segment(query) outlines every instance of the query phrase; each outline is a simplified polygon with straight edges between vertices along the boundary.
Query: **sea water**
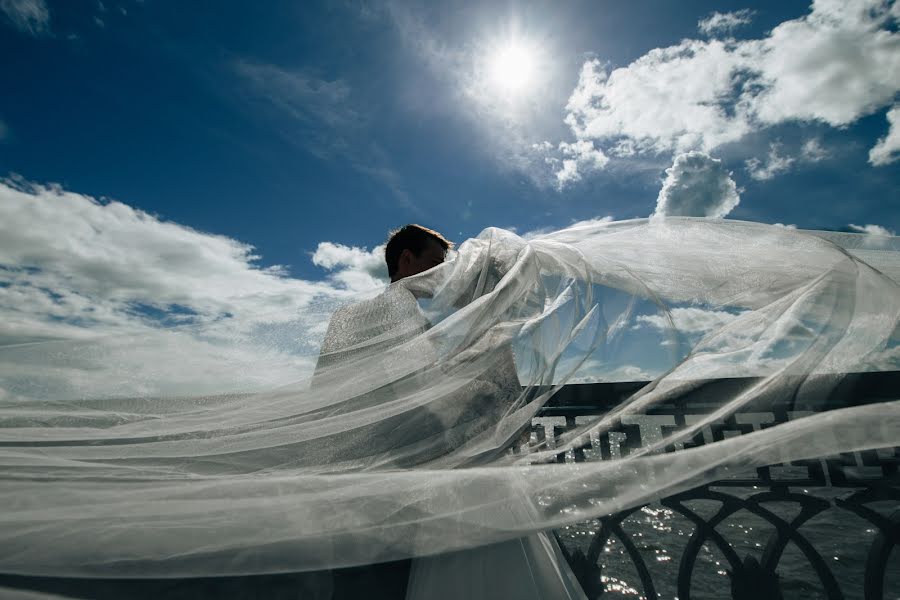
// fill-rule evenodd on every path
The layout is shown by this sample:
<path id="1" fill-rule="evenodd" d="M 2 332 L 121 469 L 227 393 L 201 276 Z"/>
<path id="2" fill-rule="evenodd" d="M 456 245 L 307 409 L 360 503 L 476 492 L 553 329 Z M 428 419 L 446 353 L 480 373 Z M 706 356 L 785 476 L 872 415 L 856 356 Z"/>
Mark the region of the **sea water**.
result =
<path id="1" fill-rule="evenodd" d="M 640 555 L 650 574 L 658 599 L 678 599 L 679 580 L 690 579 L 690 597 L 694 600 L 732 598 L 729 562 L 710 535 L 698 550 L 692 571 L 681 563 L 696 529 L 695 524 L 679 511 L 658 502 L 636 510 L 620 522 L 625 540 L 613 534 L 603 546 L 597 563 L 602 567 L 603 598 L 647 598 L 647 591 L 642 584 L 635 563 L 626 546 L 630 542 Z M 798 532 L 809 544 L 808 548 L 832 576 L 846 599 L 863 599 L 866 563 L 879 531 L 871 522 L 836 504 L 836 499 L 849 496 L 853 492 L 836 488 L 798 489 L 793 492 L 807 496 L 811 502 L 828 502 L 828 507 L 798 528 Z M 764 549 L 777 529 L 772 522 L 746 510 L 739 510 L 714 528 L 723 542 L 729 544 L 742 561 L 749 554 L 761 562 Z M 784 599 L 811 599 L 827 598 L 826 587 L 816 573 L 810 559 L 796 543 L 789 542 L 775 567 Z M 566 549 L 581 549 L 586 555 L 602 525 L 599 518 L 567 527 L 556 532 Z M 888 557 L 883 582 L 885 599 L 900 599 L 900 548 L 894 547 Z M 684 506 L 707 522 L 723 505 L 719 501 L 698 499 L 683 502 Z M 760 505 L 788 522 L 801 512 L 797 502 L 767 502 Z M 764 488 L 712 488 L 714 493 L 722 493 L 744 500 L 765 492 Z M 890 517 L 890 510 L 897 510 L 896 502 L 870 503 L 866 506 Z"/>

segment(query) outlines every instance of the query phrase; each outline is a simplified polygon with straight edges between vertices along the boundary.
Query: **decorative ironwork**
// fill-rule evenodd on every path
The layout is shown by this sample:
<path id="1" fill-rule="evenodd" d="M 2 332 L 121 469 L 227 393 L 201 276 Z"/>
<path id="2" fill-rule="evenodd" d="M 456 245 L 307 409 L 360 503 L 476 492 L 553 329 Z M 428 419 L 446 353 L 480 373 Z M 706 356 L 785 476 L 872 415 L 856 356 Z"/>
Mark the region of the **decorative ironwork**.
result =
<path id="1" fill-rule="evenodd" d="M 885 516 L 868 505 L 886 501 L 900 507 L 900 487 L 870 488 L 852 492 L 850 496 L 829 501 L 816 496 L 808 489 L 802 493 L 783 488 L 742 497 L 710 487 L 704 487 L 664 499 L 659 504 L 691 522 L 695 527 L 683 548 L 677 572 L 677 597 L 684 600 L 692 598 L 698 557 L 704 545 L 712 544 L 728 562 L 727 573 L 731 582 L 730 594 L 719 592 L 714 597 L 782 599 L 778 571 L 788 545 L 793 544 L 807 562 L 807 594 L 813 581 L 823 597 L 832 600 L 856 597 L 871 600 L 897 596 L 887 596 L 883 581 L 889 572 L 889 560 L 894 547 L 900 544 L 900 508 Z M 660 596 L 645 553 L 639 549 L 633 536 L 626 531 L 625 522 L 639 512 L 638 508 L 600 519 L 600 526 L 589 543 L 587 551 L 572 546 L 562 534 L 558 535 L 573 568 L 590 598 L 601 598 L 604 591 L 603 553 L 612 538 L 621 543 L 636 572 L 641 597 L 653 600 Z M 864 553 L 864 572 L 861 577 L 862 587 L 853 582 L 839 582 L 823 552 L 803 533 L 803 526 L 816 516 L 835 510 L 847 511 L 861 517 L 876 531 L 867 549 L 860 547 L 854 549 Z M 773 530 L 757 556 L 747 553 L 742 558 L 736 547 L 721 530 L 721 524 L 740 511 L 745 511 L 770 524 Z M 690 502 L 699 500 L 717 502 L 720 508 L 710 517 L 703 516 L 690 507 Z M 792 518 L 784 518 L 785 505 L 794 505 L 796 515 Z M 900 569 L 895 558 L 892 568 L 896 577 Z M 782 505 L 777 511 L 766 505 Z"/>
<path id="2" fill-rule="evenodd" d="M 897 597 L 900 589 L 885 590 L 886 576 L 900 580 L 900 560 L 890 554 L 900 543 L 900 448 L 866 451 L 772 465 L 660 500 L 655 506 L 639 507 L 556 533 L 566 555 L 589 597 L 600 598 L 617 589 L 626 595 L 654 599 L 662 597 L 661 587 L 669 587 L 679 600 L 701 597 L 745 599 L 805 597 L 877 599 Z M 679 402 L 657 408 L 650 414 L 627 417 L 615 430 L 594 436 L 584 448 L 558 455 L 559 462 L 618 459 L 702 418 L 703 406 Z M 568 385 L 554 402 L 533 420 L 530 444 L 515 451 L 526 453 L 533 444 L 552 449 L 560 433 L 593 421 L 643 384 Z M 745 433 L 810 414 L 787 403 L 767 411 L 737 414 L 705 428 L 679 447 L 689 447 Z M 673 545 L 672 532 L 630 531 L 645 518 L 643 512 L 666 511 L 668 522 L 685 521 L 692 527 L 686 543 L 681 544 L 677 569 L 655 574 L 653 559 L 671 561 L 673 557 L 659 549 L 659 544 Z M 895 396 L 897 373 L 854 375 L 857 392 L 824 402 L 821 411 L 846 405 L 849 397 L 855 405 Z M 752 548 L 746 548 L 748 540 L 735 541 L 725 525 L 748 517 L 768 529 L 752 536 Z M 621 546 L 617 554 L 635 573 L 628 579 L 607 575 L 611 545 Z M 701 554 L 722 556 L 712 576 L 698 572 Z M 865 523 L 862 538 L 853 544 L 842 539 L 848 522 Z M 862 572 L 840 577 L 835 569 L 842 559 Z M 833 529 L 823 542 L 808 534 L 826 525 Z M 748 380 L 709 382 L 712 388 L 746 385 Z M 698 510 L 697 503 L 716 506 L 712 512 Z M 787 582 L 781 573 L 788 569 L 793 575 Z M 796 572 L 804 572 L 803 580 L 798 582 Z M 590 534 L 590 542 L 583 543 L 584 533 Z M 840 557 L 833 548 L 840 543 Z"/>

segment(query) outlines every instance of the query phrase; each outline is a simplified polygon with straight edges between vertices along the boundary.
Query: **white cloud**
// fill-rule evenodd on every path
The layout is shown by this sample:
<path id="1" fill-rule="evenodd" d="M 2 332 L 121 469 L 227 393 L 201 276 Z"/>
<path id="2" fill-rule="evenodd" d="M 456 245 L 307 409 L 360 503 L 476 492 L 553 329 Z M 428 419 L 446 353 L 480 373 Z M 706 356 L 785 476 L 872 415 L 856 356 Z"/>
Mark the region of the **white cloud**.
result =
<path id="1" fill-rule="evenodd" d="M 884 0 L 815 0 L 809 16 L 781 23 L 755 48 L 751 48 L 751 58 L 760 60 L 758 82 L 765 86 L 758 96 L 748 96 L 760 121 L 765 124 L 775 124 L 790 120 L 823 122 L 835 127 L 845 126 L 891 102 L 900 88 L 900 34 L 894 30 L 899 15 Z"/>
<path id="2" fill-rule="evenodd" d="M 610 160 L 602 151 L 595 148 L 593 141 L 579 140 L 573 143 L 561 142 L 558 148 L 563 157 L 562 162 L 562 167 L 556 174 L 558 184 L 561 188 L 570 183 L 580 180 L 582 177 L 581 173 L 586 169 L 590 171 L 602 169 Z"/>
<path id="3" fill-rule="evenodd" d="M 572 143 L 562 142 L 555 146 L 548 141 L 532 144 L 530 149 L 533 155 L 541 159 L 541 164 L 534 168 L 542 173 L 535 173 L 532 179 L 536 184 L 542 184 L 541 178 L 544 167 L 549 166 L 556 183 L 557 189 L 562 189 L 569 185 L 582 179 L 583 174 L 602 169 L 606 166 L 610 159 L 603 151 L 595 147 L 594 143 L 589 140 L 578 140 Z"/>
<path id="4" fill-rule="evenodd" d="M 761 181 L 768 180 L 779 174 L 788 170 L 795 161 L 794 158 L 783 156 L 779 153 L 781 145 L 777 143 L 771 143 L 767 157 L 765 162 L 755 158 L 751 158 L 745 162 L 746 168 L 751 178 Z"/>
<path id="5" fill-rule="evenodd" d="M 355 296 L 349 271 L 375 270 L 360 254 L 322 251 L 319 258 L 325 265 L 345 267 L 340 285 L 289 278 L 282 267 L 260 267 L 252 246 L 227 237 L 200 232 L 159 218 L 116 201 L 102 201 L 53 186 L 38 185 L 17 178 L 0 181 L 0 344 L 4 351 L 0 366 L 1 396 L 86 397 L 102 392 L 128 395 L 249 390 L 302 381 L 314 366 L 317 345 L 334 305 Z"/>
<path id="6" fill-rule="evenodd" d="M 868 224 L 863 226 L 852 224 L 848 226 L 853 231 L 873 236 L 895 236 L 894 232 L 880 225 Z"/>
<path id="7" fill-rule="evenodd" d="M 852 231 L 864 234 L 859 243 L 860 248 L 867 250 L 882 250 L 888 248 L 891 244 L 891 238 L 896 235 L 894 231 L 880 225 L 871 224 L 861 225 L 849 224 L 848 229 Z"/>
<path id="8" fill-rule="evenodd" d="M 383 287 L 390 281 L 384 257 L 385 245 L 378 245 L 371 252 L 364 248 L 354 247 L 328 242 L 321 242 L 312 256 L 313 263 L 332 272 L 329 277 L 333 282 L 346 289 L 356 291 L 367 291 Z"/>
<path id="9" fill-rule="evenodd" d="M 740 10 L 726 13 L 714 12 L 706 18 L 699 21 L 698 26 L 699 31 L 704 34 L 710 36 L 721 34 L 728 34 L 739 27 L 750 23 L 755 13 L 751 10 L 747 9 Z"/>
<path id="10" fill-rule="evenodd" d="M 613 365 L 594 359 L 589 359 L 566 382 L 570 384 L 604 382 L 621 382 L 652 381 L 662 373 L 650 371 L 636 365 Z"/>
<path id="11" fill-rule="evenodd" d="M 729 172 L 721 161 L 701 152 L 688 152 L 675 157 L 673 165 L 665 171 L 667 176 L 659 193 L 655 212 L 656 216 L 724 217 L 736 207 L 740 200 L 737 187 Z"/>
<path id="12" fill-rule="evenodd" d="M 639 151 L 634 141 L 628 138 L 625 138 L 620 140 L 608 150 L 611 155 L 625 158 L 634 156 Z"/>
<path id="13" fill-rule="evenodd" d="M 675 328 L 680 332 L 687 334 L 695 334 L 704 333 L 718 328 L 738 318 L 740 314 L 695 307 L 677 307 L 669 310 L 669 315 Z M 665 315 L 658 314 L 656 315 L 640 315 L 635 319 L 638 324 L 650 326 L 664 332 L 668 332 L 671 326 Z"/>
<path id="14" fill-rule="evenodd" d="M 53 330 L 72 333 L 85 326 L 95 333 L 117 333 L 154 324 L 150 314 L 172 313 L 172 318 L 208 321 L 231 315 L 289 314 L 319 295 L 340 294 L 330 285 L 287 278 L 282 267 L 259 268 L 253 247 L 227 237 L 203 233 L 175 223 L 167 222 L 117 201 L 103 202 L 53 186 L 34 185 L 20 180 L 0 180 L 0 276 L 6 285 L 0 289 L 0 308 L 5 316 L 0 335 L 5 341 L 41 338 Z"/>
<path id="15" fill-rule="evenodd" d="M 739 139 L 751 130 L 747 119 L 740 114 L 729 117 L 721 107 L 730 93 L 734 71 L 739 62 L 727 43 L 717 40 L 705 42 L 687 40 L 679 46 L 653 50 L 627 67 L 608 73 L 599 60 L 591 60 L 583 65 L 577 85 L 568 102 L 566 121 L 578 139 L 589 139 L 615 144 L 626 138 L 632 140 L 637 150 L 659 152 L 700 147 L 708 148 Z M 704 73 L 701 79 L 696 72 Z"/>
<path id="16" fill-rule="evenodd" d="M 879 139 L 877 143 L 869 152 L 869 162 L 874 166 L 881 166 L 886 165 L 900 159 L 900 106 L 894 105 L 887 113 L 887 118 L 889 125 L 888 133 L 883 137 Z"/>
<path id="17" fill-rule="evenodd" d="M 788 171 L 799 164 L 807 164 L 820 162 L 830 157 L 830 153 L 826 150 L 819 139 L 812 138 L 805 141 L 797 151 L 795 156 L 789 156 L 782 153 L 783 145 L 778 141 L 770 143 L 766 159 L 752 158 L 745 161 L 745 168 L 752 179 L 759 181 L 767 181 Z"/>
<path id="18" fill-rule="evenodd" d="M 803 161 L 813 163 L 822 161 L 830 157 L 829 151 L 825 148 L 820 140 L 816 138 L 813 138 L 805 141 L 801 149 L 801 158 Z"/>
<path id="19" fill-rule="evenodd" d="M 44 0 L 0 0 L 0 9 L 7 17 L 15 28 L 23 32 L 36 36 L 46 33 L 49 29 L 50 14 Z"/>
<path id="20" fill-rule="evenodd" d="M 572 159 L 566 159 L 562 161 L 562 167 L 556 174 L 559 186 L 562 187 L 572 182 L 579 181 L 582 177 L 577 168 L 577 161 Z"/>
<path id="21" fill-rule="evenodd" d="M 891 103 L 900 89 L 900 32 L 896 31 L 900 10 L 881 0 L 815 0 L 808 15 L 779 24 L 764 38 L 748 40 L 685 40 L 671 47 L 653 49 L 627 66 L 610 70 L 599 60 L 586 61 L 568 104 L 566 121 L 577 139 L 595 141 L 601 149 L 612 147 L 633 149 L 639 152 L 707 151 L 742 138 L 748 133 L 786 122 L 815 122 L 841 128 Z M 621 146 L 623 138 L 632 141 L 632 146 Z"/>

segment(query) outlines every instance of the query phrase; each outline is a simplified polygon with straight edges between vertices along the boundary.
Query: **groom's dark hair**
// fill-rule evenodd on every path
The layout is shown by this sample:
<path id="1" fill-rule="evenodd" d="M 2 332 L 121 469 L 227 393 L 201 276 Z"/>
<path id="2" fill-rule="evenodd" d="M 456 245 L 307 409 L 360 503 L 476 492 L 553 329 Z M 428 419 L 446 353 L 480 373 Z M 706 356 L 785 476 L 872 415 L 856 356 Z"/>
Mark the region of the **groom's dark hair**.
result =
<path id="1" fill-rule="evenodd" d="M 392 280 L 397 270 L 400 256 L 404 249 L 408 249 L 418 258 L 430 240 L 436 242 L 446 251 L 452 248 L 453 244 L 439 233 L 433 230 L 417 224 L 409 224 L 390 232 L 385 249 L 385 257 L 389 274 Z"/>

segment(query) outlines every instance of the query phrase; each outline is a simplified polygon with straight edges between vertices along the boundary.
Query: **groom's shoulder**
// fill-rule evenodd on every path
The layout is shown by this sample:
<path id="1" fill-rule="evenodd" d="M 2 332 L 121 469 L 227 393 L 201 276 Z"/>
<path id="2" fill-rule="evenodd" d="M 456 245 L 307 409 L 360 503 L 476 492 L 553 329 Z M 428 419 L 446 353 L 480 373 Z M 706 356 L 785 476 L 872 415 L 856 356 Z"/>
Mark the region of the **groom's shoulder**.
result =
<path id="1" fill-rule="evenodd" d="M 326 335 L 321 347 L 321 352 L 333 352 L 361 343 L 399 328 L 407 329 L 412 326 L 420 329 L 424 327 L 422 322 L 424 318 L 419 310 L 416 297 L 403 286 L 392 285 L 376 296 L 340 307 L 331 316 Z"/>
<path id="2" fill-rule="evenodd" d="M 365 331 L 370 336 L 375 329 L 396 324 L 400 320 L 420 315 L 416 298 L 408 289 L 401 285 L 392 284 L 376 296 L 345 305 L 338 308 L 333 312 L 329 325 L 329 330 L 352 329 L 359 335 Z"/>
<path id="3" fill-rule="evenodd" d="M 415 296 L 403 286 L 392 284 L 376 296 L 345 305 L 337 309 L 333 314 L 332 319 L 351 319 L 386 313 L 409 310 L 418 306 Z"/>

